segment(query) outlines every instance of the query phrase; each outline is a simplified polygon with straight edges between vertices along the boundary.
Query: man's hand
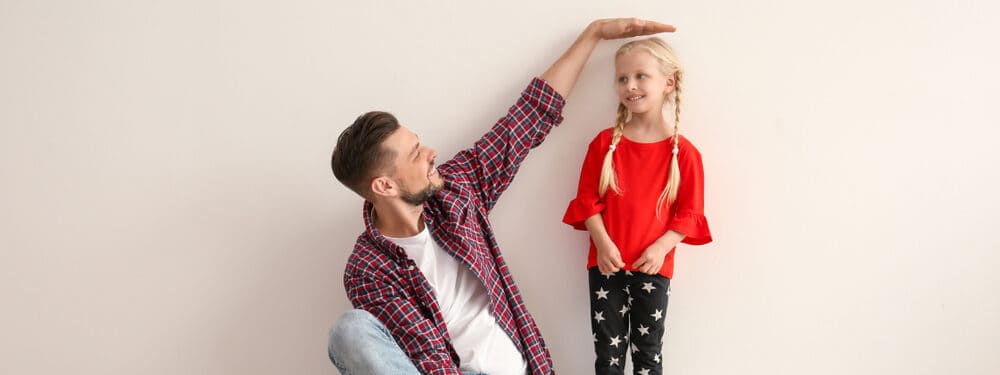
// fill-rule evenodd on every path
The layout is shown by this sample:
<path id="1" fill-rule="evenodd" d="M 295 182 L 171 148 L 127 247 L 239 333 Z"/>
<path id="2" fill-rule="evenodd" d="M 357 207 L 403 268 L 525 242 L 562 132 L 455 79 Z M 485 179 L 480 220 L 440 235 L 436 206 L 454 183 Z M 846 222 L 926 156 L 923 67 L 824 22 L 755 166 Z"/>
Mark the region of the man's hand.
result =
<path id="1" fill-rule="evenodd" d="M 667 32 L 673 32 L 677 29 L 674 26 L 636 18 L 617 18 L 615 19 L 605 19 L 594 21 L 591 25 L 595 30 L 597 35 L 602 39 L 616 39 Z"/>

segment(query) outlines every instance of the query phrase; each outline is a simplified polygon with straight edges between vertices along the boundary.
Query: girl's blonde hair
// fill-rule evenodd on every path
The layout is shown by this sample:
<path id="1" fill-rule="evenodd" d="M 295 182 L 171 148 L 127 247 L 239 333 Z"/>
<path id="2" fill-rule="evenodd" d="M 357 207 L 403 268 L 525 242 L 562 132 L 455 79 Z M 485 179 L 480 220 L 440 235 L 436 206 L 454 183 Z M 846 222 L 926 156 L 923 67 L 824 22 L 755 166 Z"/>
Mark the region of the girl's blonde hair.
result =
<path id="1" fill-rule="evenodd" d="M 659 38 L 654 37 L 629 42 L 620 47 L 615 54 L 616 58 L 637 49 L 647 52 L 659 62 L 660 70 L 665 76 L 674 78 L 675 85 L 673 91 L 664 100 L 674 99 L 674 119 L 673 146 L 667 183 L 656 204 L 656 214 L 658 218 L 665 201 L 667 206 L 674 204 L 680 182 L 680 174 L 678 165 L 680 108 L 681 101 L 683 70 L 672 48 Z M 631 114 L 623 104 L 619 102 L 616 117 L 611 144 L 604 158 L 599 185 L 599 193 L 603 197 L 609 187 L 617 194 L 621 194 L 618 184 L 613 162 L 613 153 L 621 138 L 625 124 L 631 119 Z"/>

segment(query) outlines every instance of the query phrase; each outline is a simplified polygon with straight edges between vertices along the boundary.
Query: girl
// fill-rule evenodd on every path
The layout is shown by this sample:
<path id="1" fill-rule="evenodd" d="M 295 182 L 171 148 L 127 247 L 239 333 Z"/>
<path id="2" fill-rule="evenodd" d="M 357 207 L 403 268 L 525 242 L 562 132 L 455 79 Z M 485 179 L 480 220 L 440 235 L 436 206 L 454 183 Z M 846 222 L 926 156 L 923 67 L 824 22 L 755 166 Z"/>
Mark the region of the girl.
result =
<path id="1" fill-rule="evenodd" d="M 680 242 L 695 245 L 711 242 L 711 236 L 703 211 L 703 173 L 700 153 L 693 144 L 679 134 L 682 70 L 672 49 L 658 37 L 628 42 L 617 51 L 615 59 L 615 78 L 619 102 L 615 126 L 599 133 L 590 144 L 581 173 L 578 193 L 567 209 L 563 221 L 577 229 L 588 231 L 591 239 L 588 260 L 592 327 L 596 354 L 596 374 L 623 374 L 626 353 L 631 353 L 635 374 L 649 375 L 662 373 L 661 342 L 673 268 L 674 248 Z M 664 116 L 664 109 L 672 109 L 672 116 Z"/>

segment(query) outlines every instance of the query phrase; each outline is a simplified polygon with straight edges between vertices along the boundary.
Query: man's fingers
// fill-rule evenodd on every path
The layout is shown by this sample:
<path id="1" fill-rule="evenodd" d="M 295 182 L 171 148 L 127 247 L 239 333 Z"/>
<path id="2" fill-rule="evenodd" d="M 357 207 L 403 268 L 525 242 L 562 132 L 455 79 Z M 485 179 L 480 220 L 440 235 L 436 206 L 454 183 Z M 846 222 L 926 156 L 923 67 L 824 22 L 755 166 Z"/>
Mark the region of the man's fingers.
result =
<path id="1" fill-rule="evenodd" d="M 631 36 L 647 35 L 665 32 L 672 32 L 676 31 L 676 27 L 658 22 L 632 18 L 626 27 L 626 35 Z"/>
<path id="2" fill-rule="evenodd" d="M 644 32 L 649 33 L 672 32 L 676 31 L 676 27 L 672 25 L 666 24 L 661 23 L 653 21 L 644 21 Z"/>

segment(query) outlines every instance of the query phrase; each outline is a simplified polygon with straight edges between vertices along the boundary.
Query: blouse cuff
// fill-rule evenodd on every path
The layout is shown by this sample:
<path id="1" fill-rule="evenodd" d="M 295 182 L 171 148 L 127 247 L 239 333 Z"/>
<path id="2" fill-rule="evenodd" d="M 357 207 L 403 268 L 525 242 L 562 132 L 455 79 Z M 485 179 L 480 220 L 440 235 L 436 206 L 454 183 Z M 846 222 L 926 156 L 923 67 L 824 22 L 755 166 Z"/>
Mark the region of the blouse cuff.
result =
<path id="1" fill-rule="evenodd" d="M 712 237 L 710 231 L 707 220 L 703 215 L 695 213 L 677 213 L 669 225 L 667 229 L 686 235 L 681 242 L 692 245 L 700 245 L 708 243 L 712 241 Z"/>
<path id="2" fill-rule="evenodd" d="M 585 199 L 583 198 L 577 198 L 570 202 L 563 219 L 563 222 L 578 230 L 587 230 L 585 220 L 603 211 L 605 207 L 604 203 L 600 200 L 596 198 Z"/>

